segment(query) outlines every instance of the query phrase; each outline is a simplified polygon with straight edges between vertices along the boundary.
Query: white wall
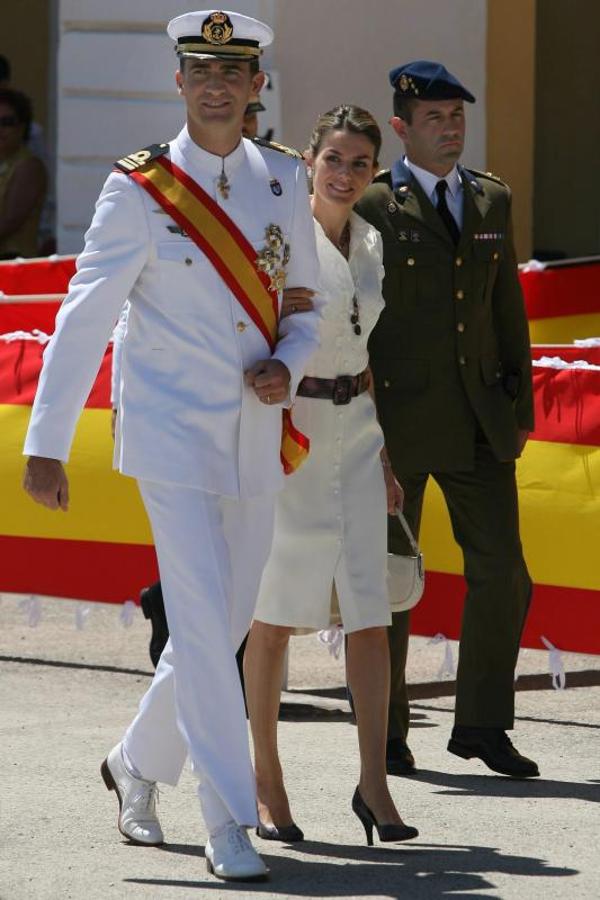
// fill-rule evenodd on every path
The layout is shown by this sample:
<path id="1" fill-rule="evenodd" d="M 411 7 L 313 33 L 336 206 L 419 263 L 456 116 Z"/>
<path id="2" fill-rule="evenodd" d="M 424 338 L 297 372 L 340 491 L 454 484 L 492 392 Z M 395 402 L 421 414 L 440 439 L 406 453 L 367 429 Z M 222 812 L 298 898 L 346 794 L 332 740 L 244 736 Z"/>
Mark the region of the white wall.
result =
<path id="1" fill-rule="evenodd" d="M 285 103 L 283 110 L 283 128 L 285 139 L 296 146 L 305 147 L 317 115 L 340 103 L 351 102 L 365 107 L 377 118 L 384 134 L 382 163 L 387 165 L 401 153 L 400 145 L 387 122 L 392 113 L 392 91 L 388 79 L 389 70 L 402 63 L 417 59 L 441 60 L 475 95 L 480 101 L 468 110 L 468 132 L 465 159 L 477 168 L 485 164 L 485 92 L 487 3 L 482 0 L 277 0 L 275 25 L 277 37 L 275 59 L 281 74 L 281 88 Z"/>
<path id="2" fill-rule="evenodd" d="M 263 58 L 264 69 L 274 71 L 277 89 L 264 95 L 269 111 L 261 116 L 261 131 L 273 124 L 277 139 L 302 149 L 306 146 L 316 115 L 341 102 L 353 102 L 368 108 L 378 119 L 386 136 L 381 162 L 388 165 L 401 149 L 386 123 L 391 113 L 391 90 L 387 77 L 388 69 L 412 58 L 441 59 L 481 100 L 469 111 L 466 161 L 477 167 L 485 166 L 485 128 L 486 2 L 477 0 L 226 0 L 226 7 L 268 21 L 276 31 L 276 44 Z M 60 252 L 77 252 L 92 214 L 94 201 L 114 159 L 148 144 L 170 139 L 180 129 L 183 119 L 182 103 L 174 88 L 175 54 L 164 30 L 167 20 L 197 5 L 189 0 L 59 0 L 58 135 L 57 159 L 58 237 Z"/>

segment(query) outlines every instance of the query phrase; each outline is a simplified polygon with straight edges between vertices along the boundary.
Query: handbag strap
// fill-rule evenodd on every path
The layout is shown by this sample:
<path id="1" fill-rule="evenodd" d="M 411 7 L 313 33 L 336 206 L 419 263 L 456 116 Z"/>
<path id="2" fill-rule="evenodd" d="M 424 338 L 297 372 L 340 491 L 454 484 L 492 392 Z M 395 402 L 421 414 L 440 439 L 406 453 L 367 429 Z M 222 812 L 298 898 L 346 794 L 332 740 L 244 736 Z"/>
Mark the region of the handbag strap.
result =
<path id="1" fill-rule="evenodd" d="M 402 527 L 409 542 L 414 555 L 418 557 L 420 552 L 418 544 L 414 537 L 406 519 L 403 514 L 402 510 L 398 507 L 396 507 L 396 515 Z"/>

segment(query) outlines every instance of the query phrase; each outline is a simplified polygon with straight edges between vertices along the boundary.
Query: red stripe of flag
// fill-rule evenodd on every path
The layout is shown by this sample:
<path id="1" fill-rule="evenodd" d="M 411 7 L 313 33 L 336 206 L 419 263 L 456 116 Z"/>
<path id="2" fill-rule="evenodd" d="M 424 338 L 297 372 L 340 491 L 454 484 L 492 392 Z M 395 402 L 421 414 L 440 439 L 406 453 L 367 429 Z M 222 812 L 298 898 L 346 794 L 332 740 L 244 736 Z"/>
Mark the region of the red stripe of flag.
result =
<path id="1" fill-rule="evenodd" d="M 600 263 L 590 265 L 568 266 L 538 271 L 520 272 L 520 279 L 524 294 L 528 319 L 539 319 L 600 313 Z"/>

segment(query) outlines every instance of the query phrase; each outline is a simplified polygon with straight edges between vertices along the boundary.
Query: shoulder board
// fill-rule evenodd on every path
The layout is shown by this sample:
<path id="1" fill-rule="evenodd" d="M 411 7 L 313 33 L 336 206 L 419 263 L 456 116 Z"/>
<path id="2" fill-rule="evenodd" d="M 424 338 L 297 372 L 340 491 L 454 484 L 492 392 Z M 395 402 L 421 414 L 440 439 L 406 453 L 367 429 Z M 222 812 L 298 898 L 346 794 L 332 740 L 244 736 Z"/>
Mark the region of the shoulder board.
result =
<path id="1" fill-rule="evenodd" d="M 391 185 L 391 169 L 383 169 L 378 171 L 373 180 L 373 183 L 383 183 Z"/>
<path id="2" fill-rule="evenodd" d="M 126 174 L 128 174 L 141 168 L 148 163 L 157 158 L 167 153 L 169 149 L 169 144 L 164 143 L 160 144 L 154 144 L 147 147 L 122 158 L 115 163 L 115 167 Z"/>
<path id="3" fill-rule="evenodd" d="M 299 151 L 276 142 L 265 140 L 266 139 L 255 137 L 257 138 L 253 138 L 253 142 L 259 146 L 269 148 L 281 152 L 298 159 L 304 159 L 303 155 Z"/>
<path id="4" fill-rule="evenodd" d="M 478 178 L 485 178 L 505 187 L 507 187 L 506 183 L 492 172 L 485 172 L 468 168 L 467 167 L 466 171 L 474 175 Z"/>

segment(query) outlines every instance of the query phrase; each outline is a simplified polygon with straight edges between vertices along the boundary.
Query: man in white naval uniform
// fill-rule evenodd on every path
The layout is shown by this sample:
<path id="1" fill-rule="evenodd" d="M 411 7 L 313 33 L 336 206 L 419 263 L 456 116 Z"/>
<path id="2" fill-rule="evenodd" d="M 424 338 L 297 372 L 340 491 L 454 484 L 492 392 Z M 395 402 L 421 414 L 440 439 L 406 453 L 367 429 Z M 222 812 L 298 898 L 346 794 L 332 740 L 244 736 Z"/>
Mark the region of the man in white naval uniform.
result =
<path id="1" fill-rule="evenodd" d="M 164 841 L 155 806 L 157 781 L 176 784 L 188 753 L 199 780 L 200 803 L 209 835 L 205 852 L 209 870 L 226 879 L 262 878 L 268 871 L 247 837 L 246 828 L 257 825 L 255 789 L 242 696 L 234 655 L 249 627 L 263 566 L 271 546 L 274 497 L 283 480 L 280 453 L 282 407 L 291 404 L 306 362 L 317 346 L 318 312 L 282 318 L 273 353 L 258 325 L 234 295 L 205 253 L 141 185 L 119 170 L 107 177 L 70 289 L 58 315 L 55 334 L 47 348 L 25 446 L 29 456 L 23 485 L 35 500 L 54 510 L 68 508 L 68 485 L 64 469 L 78 417 L 97 372 L 106 344 L 126 298 L 130 308 L 123 353 L 114 465 L 136 478 L 152 525 L 171 636 L 135 720 L 102 765 L 106 785 L 118 792 L 120 831 L 135 843 L 153 845 Z M 181 61 L 175 80 L 187 107 L 187 125 L 170 144 L 126 158 L 135 161 L 161 153 L 209 195 L 259 253 L 264 252 L 268 226 L 275 226 L 290 249 L 280 259 L 289 286 L 317 287 L 318 267 L 304 166 L 299 159 L 241 138 L 243 117 L 250 94 L 260 90 L 264 76 L 258 69 L 258 56 L 273 37 L 268 26 L 240 14 L 208 10 L 176 17 L 167 27 Z"/>

